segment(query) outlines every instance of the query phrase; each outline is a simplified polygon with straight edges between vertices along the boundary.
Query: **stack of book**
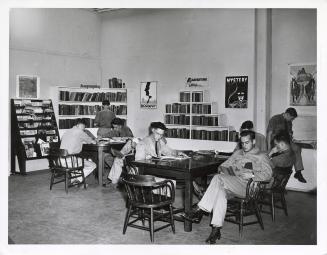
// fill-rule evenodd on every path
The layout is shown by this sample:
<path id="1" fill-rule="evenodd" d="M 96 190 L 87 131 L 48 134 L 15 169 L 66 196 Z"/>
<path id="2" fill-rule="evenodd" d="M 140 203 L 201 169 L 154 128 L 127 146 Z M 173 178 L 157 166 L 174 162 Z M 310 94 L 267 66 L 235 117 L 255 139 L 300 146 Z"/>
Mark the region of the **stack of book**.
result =
<path id="1" fill-rule="evenodd" d="M 67 129 L 71 128 L 75 125 L 76 119 L 59 119 L 59 129 Z M 81 118 L 85 121 L 86 124 L 86 128 L 90 128 L 94 127 L 94 119 L 90 118 Z"/>
<path id="2" fill-rule="evenodd" d="M 109 88 L 125 88 L 125 83 L 122 82 L 122 79 L 120 79 L 115 77 L 113 78 L 112 78 L 108 80 L 109 84 Z"/>
<path id="3" fill-rule="evenodd" d="M 59 107 L 59 115 L 94 115 L 98 112 L 102 110 L 100 105 L 66 105 L 60 104 Z M 117 115 L 126 115 L 127 113 L 127 106 L 125 105 L 110 105 L 109 108 L 112 111 Z"/>
<path id="4" fill-rule="evenodd" d="M 193 104 L 192 107 L 192 113 L 199 114 L 211 114 L 211 104 Z"/>
<path id="5" fill-rule="evenodd" d="M 171 115 L 167 114 L 166 116 L 165 114 L 165 123 L 168 124 L 172 124 L 189 125 L 190 123 L 190 116 L 184 115 L 183 114 L 179 115 Z"/>
<path id="6" fill-rule="evenodd" d="M 229 132 L 229 141 L 234 142 L 238 142 L 239 138 L 239 133 L 237 131 L 233 130 L 232 130 L 230 131 Z"/>
<path id="7" fill-rule="evenodd" d="M 60 101 L 70 101 L 91 102 L 101 102 L 104 100 L 108 100 L 111 102 L 126 102 L 127 100 L 127 93 L 125 92 L 96 92 L 92 93 L 88 92 L 78 92 L 64 91 L 60 91 L 59 93 L 59 97 Z"/>
<path id="8" fill-rule="evenodd" d="M 214 131 L 208 130 L 192 130 L 191 134 L 191 138 L 194 139 L 206 140 L 223 141 L 228 141 L 228 130 L 212 130 Z"/>
<path id="9" fill-rule="evenodd" d="M 219 125 L 218 120 L 218 116 L 192 116 L 192 124 L 194 125 L 211 126 L 217 126 Z"/>
<path id="10" fill-rule="evenodd" d="M 185 128 L 171 128 L 167 130 L 167 137 L 174 138 L 190 139 L 189 138 L 190 134 L 190 130 Z"/>

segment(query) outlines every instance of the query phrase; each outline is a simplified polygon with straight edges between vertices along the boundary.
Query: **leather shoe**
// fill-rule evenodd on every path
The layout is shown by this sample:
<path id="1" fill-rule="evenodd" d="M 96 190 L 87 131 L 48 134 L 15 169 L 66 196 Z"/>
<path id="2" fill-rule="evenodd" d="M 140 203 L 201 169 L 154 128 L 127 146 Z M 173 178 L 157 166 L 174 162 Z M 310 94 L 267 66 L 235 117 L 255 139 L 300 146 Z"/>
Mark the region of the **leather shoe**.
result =
<path id="1" fill-rule="evenodd" d="M 204 213 L 201 209 L 197 209 L 196 211 L 192 212 L 190 216 L 189 216 L 185 214 L 184 214 L 181 216 L 188 220 L 194 223 L 200 223 L 200 222 L 202 218 Z"/>
<path id="2" fill-rule="evenodd" d="M 212 230 L 209 236 L 206 240 L 206 243 L 213 244 L 215 244 L 217 239 L 220 240 L 221 236 L 220 227 L 212 227 Z"/>
<path id="3" fill-rule="evenodd" d="M 302 171 L 296 171 L 295 175 L 294 173 L 294 178 L 296 178 L 299 182 L 306 183 L 307 182 L 303 176 L 301 172 Z"/>

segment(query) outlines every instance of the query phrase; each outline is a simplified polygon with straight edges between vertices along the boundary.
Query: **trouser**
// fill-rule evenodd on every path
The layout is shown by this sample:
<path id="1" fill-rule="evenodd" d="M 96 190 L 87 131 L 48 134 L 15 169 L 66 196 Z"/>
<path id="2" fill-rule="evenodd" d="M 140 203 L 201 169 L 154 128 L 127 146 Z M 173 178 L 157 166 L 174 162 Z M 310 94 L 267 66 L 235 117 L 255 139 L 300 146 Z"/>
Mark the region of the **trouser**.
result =
<path id="1" fill-rule="evenodd" d="M 301 151 L 301 147 L 298 145 L 292 142 L 291 143 L 291 149 L 293 150 L 295 158 L 294 167 L 295 171 L 300 171 L 304 169 L 302 158 Z"/>
<path id="2" fill-rule="evenodd" d="M 96 167 L 96 164 L 93 162 L 88 160 L 84 160 L 84 166 L 83 170 L 85 179 L 89 174 L 93 172 Z M 78 178 L 73 178 L 71 179 L 72 181 L 77 180 L 80 182 L 82 182 L 82 177 L 76 177 Z M 67 163 L 68 167 L 76 167 L 72 165 L 71 161 L 68 161 Z M 80 165 L 82 164 L 81 160 L 83 159 L 79 158 L 78 159 L 78 164 Z M 66 160 L 62 159 L 61 160 L 62 165 L 65 165 L 65 161 Z M 74 176 L 72 173 L 72 177 Z"/>
<path id="3" fill-rule="evenodd" d="M 121 175 L 124 164 L 123 158 L 115 157 L 114 160 L 112 156 L 113 161 L 112 166 L 110 172 L 108 176 L 108 179 L 111 179 L 112 183 L 114 184 L 118 183 L 119 179 Z M 130 141 L 128 141 L 123 147 L 120 151 L 124 156 L 128 154 L 132 151 L 133 147 L 132 146 L 132 142 Z M 107 159 L 108 161 L 112 159 L 108 157 Z M 106 163 L 108 164 L 107 161 Z"/>
<path id="4" fill-rule="evenodd" d="M 218 174 L 213 177 L 203 197 L 199 203 L 198 202 L 198 207 L 203 210 L 208 212 L 212 212 L 212 217 L 211 224 L 216 227 L 222 227 L 224 220 L 227 208 L 227 196 L 231 195 L 242 198 L 246 196 L 246 189 L 247 181 L 239 178 L 239 177 L 222 174 Z"/>

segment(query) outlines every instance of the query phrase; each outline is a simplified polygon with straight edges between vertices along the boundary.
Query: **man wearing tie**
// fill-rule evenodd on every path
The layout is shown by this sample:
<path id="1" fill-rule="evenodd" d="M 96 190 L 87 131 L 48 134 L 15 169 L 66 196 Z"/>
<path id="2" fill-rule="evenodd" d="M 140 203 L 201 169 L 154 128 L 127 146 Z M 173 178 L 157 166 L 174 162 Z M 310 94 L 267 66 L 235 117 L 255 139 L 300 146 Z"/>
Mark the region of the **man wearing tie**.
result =
<path id="1" fill-rule="evenodd" d="M 172 149 L 168 146 L 166 141 L 164 138 L 164 133 L 167 129 L 165 125 L 163 123 L 159 122 L 152 122 L 150 126 L 151 134 L 148 136 L 144 138 L 137 144 L 136 148 L 136 152 L 135 159 L 138 160 L 150 159 L 154 157 L 159 158 L 162 156 L 176 156 L 181 153 L 177 151 Z"/>

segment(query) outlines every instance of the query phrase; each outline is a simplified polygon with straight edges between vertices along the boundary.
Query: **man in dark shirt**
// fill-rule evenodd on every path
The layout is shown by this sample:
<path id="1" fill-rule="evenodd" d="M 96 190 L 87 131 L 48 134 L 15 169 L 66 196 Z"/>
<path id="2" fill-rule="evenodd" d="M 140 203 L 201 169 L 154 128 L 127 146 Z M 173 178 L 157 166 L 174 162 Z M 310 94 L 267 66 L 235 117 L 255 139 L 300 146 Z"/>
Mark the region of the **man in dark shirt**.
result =
<path id="1" fill-rule="evenodd" d="M 112 127 L 112 120 L 116 117 L 114 112 L 110 111 L 109 106 L 110 106 L 110 102 L 108 100 L 104 100 L 102 103 L 103 110 L 98 112 L 96 114 L 94 123 L 97 128 L 98 126 L 98 131 L 97 133 L 98 137 L 106 137 L 106 135 L 110 130 Z"/>
<path id="2" fill-rule="evenodd" d="M 293 108 L 288 108 L 284 113 L 273 116 L 270 120 L 267 129 L 267 134 L 268 152 L 274 145 L 274 139 L 277 134 L 283 132 L 288 134 L 290 138 L 290 145 L 291 149 L 294 153 L 295 160 L 294 164 L 295 172 L 294 176 L 299 182 L 307 183 L 301 172 L 304 168 L 301 153 L 301 148 L 297 145 L 292 142 L 293 133 L 292 126 L 292 122 L 297 116 L 297 111 Z"/>

